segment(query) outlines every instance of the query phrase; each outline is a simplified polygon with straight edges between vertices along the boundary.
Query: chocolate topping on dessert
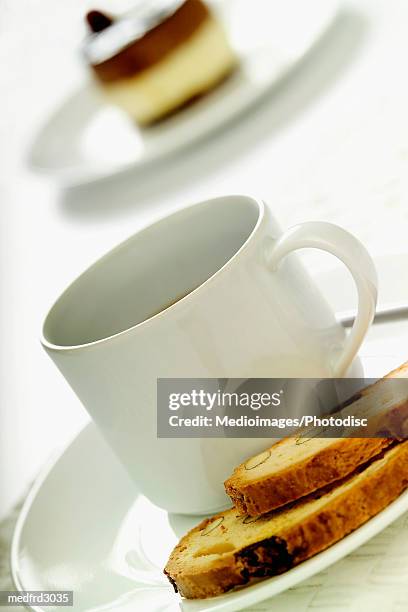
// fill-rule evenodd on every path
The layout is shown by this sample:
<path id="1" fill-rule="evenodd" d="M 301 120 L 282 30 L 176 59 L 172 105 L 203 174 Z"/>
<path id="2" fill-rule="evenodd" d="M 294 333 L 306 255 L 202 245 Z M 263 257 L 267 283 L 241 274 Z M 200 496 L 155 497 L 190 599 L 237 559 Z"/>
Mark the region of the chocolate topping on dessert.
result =
<path id="1" fill-rule="evenodd" d="M 101 32 L 113 24 L 113 19 L 109 16 L 97 10 L 92 10 L 87 13 L 86 18 L 88 25 L 92 32 L 97 33 Z"/>
<path id="2" fill-rule="evenodd" d="M 92 67 L 102 81 L 109 82 L 132 76 L 150 67 L 160 61 L 170 52 L 194 34 L 199 27 L 210 15 L 208 8 L 201 0 L 186 0 L 182 3 L 178 2 L 166 3 L 167 10 L 161 9 L 143 16 L 128 15 L 111 23 L 110 27 L 103 27 L 97 32 L 89 36 L 84 47 L 85 56 Z M 90 23 L 92 29 L 103 26 L 106 21 L 106 16 L 97 12 L 99 17 Z"/>

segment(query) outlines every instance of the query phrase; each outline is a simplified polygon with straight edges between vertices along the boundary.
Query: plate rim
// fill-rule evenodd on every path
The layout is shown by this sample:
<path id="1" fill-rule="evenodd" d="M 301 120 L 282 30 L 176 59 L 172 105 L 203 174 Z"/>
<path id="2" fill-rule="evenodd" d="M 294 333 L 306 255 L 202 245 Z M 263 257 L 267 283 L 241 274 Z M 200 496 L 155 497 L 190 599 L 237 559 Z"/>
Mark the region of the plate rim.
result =
<path id="1" fill-rule="evenodd" d="M 51 473 L 65 454 L 79 437 L 91 429 L 96 429 L 96 425 L 90 420 L 73 434 L 67 442 L 55 450 L 45 463 L 29 489 L 18 515 L 16 523 L 13 532 L 9 554 L 10 572 L 12 581 L 17 590 L 21 591 L 25 590 L 18 574 L 18 559 L 21 539 L 25 523 L 35 499 Z M 46 612 L 46 609 L 40 607 L 23 604 L 23 607 L 27 610 L 35 612 Z"/>

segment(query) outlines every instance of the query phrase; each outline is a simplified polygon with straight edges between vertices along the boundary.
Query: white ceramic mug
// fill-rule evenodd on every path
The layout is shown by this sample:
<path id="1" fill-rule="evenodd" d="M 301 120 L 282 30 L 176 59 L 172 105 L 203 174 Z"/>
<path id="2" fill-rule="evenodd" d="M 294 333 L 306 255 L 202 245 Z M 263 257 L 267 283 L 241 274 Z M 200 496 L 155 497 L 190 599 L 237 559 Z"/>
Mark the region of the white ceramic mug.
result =
<path id="1" fill-rule="evenodd" d="M 243 459 L 265 447 L 265 441 L 257 439 L 158 439 L 156 433 L 156 378 L 339 377 L 346 373 L 373 319 L 376 302 L 376 273 L 372 260 L 360 242 L 341 228 L 328 223 L 307 223 L 296 226 L 282 234 L 269 209 L 263 202 L 250 197 L 237 195 L 208 200 L 178 211 L 147 227 L 107 254 L 81 275 L 63 294 L 51 309 L 44 323 L 42 343 L 144 494 L 158 505 L 172 512 L 197 514 L 215 511 L 227 504 L 222 482 Z M 347 338 L 319 290 L 292 251 L 310 246 L 331 252 L 343 261 L 350 270 L 357 285 L 359 304 L 354 326 Z"/>

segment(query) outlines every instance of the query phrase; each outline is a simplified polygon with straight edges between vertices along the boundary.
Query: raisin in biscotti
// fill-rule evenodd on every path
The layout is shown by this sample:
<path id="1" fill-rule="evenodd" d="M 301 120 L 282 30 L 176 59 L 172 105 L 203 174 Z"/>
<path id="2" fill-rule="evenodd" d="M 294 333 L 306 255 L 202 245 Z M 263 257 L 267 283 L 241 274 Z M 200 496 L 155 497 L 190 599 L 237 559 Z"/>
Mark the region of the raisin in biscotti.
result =
<path id="1" fill-rule="evenodd" d="M 403 429 L 404 422 L 408 422 L 408 403 L 406 393 L 406 385 L 400 385 L 392 395 L 389 388 L 382 379 L 355 395 L 354 401 L 342 411 L 343 415 L 352 414 L 362 416 L 370 416 L 371 427 L 377 427 L 376 431 L 384 431 L 384 437 L 307 438 L 302 436 L 285 438 L 260 454 L 250 458 L 235 469 L 233 474 L 225 483 L 226 492 L 240 513 L 257 516 L 295 500 L 351 473 L 358 466 L 366 462 L 390 445 L 395 434 L 386 437 L 387 431 Z M 399 368 L 388 374 L 386 378 L 408 378 L 408 362 Z"/>
<path id="2" fill-rule="evenodd" d="M 164 570 L 170 581 L 182 596 L 189 598 L 205 598 L 221 594 L 235 587 L 248 584 L 252 580 L 280 574 L 330 546 L 377 514 L 396 498 L 408 485 L 408 442 L 396 443 L 368 465 L 346 478 L 287 506 L 260 517 L 243 517 L 233 508 L 204 521 L 187 534 L 174 549 Z"/>

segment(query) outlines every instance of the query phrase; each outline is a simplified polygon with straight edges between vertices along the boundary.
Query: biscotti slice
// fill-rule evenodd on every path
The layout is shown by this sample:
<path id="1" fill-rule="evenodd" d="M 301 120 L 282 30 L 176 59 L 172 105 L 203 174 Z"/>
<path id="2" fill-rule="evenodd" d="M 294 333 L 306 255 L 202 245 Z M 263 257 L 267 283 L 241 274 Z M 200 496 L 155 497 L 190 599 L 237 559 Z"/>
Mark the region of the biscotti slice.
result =
<path id="1" fill-rule="evenodd" d="M 341 411 L 342 415 L 353 414 L 362 417 L 370 416 L 371 427 L 376 427 L 375 431 L 385 431 L 384 437 L 363 438 L 353 437 L 331 438 L 308 437 L 302 432 L 297 436 L 285 438 L 258 455 L 250 458 L 235 469 L 233 474 L 225 483 L 226 492 L 240 513 L 256 516 L 282 506 L 349 474 L 362 464 L 369 460 L 391 444 L 393 435 L 386 437 L 386 432 L 394 429 L 401 430 L 404 421 L 408 422 L 407 384 L 395 386 L 395 392 L 390 394 L 390 388 L 382 379 L 357 394 L 352 402 Z M 399 368 L 388 374 L 386 378 L 408 378 L 408 362 Z"/>
<path id="2" fill-rule="evenodd" d="M 184 536 L 172 552 L 164 571 L 175 588 L 186 598 L 205 598 L 221 594 L 235 587 L 245 585 L 254 580 L 280 574 L 330 546 L 377 514 L 396 498 L 408 485 L 408 442 L 396 443 L 366 467 L 346 478 L 285 507 L 256 518 L 238 515 L 235 507 L 204 521 Z"/>

